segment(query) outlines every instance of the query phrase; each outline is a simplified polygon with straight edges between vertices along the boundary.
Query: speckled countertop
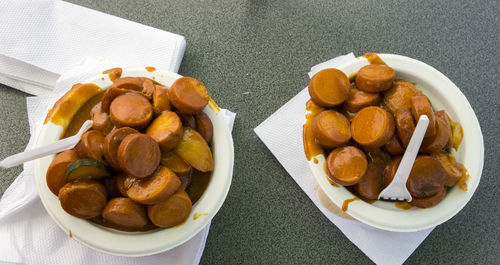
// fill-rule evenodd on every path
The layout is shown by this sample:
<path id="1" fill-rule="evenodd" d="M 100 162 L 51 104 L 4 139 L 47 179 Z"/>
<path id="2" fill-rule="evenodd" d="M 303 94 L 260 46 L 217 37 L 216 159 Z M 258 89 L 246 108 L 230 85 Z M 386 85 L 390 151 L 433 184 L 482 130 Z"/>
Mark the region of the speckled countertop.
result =
<path id="1" fill-rule="evenodd" d="M 308 84 L 307 72 L 313 65 L 352 51 L 359 55 L 370 51 L 399 54 L 415 58 L 433 66 L 449 77 L 462 91 L 470 102 L 479 119 L 485 142 L 485 160 L 481 182 L 474 196 L 464 209 L 449 221 L 437 227 L 408 260 L 407 264 L 495 264 L 500 258 L 500 209 L 498 201 L 500 161 L 499 121 L 500 29 L 500 3 L 494 0 L 450 1 L 333 1 L 329 0 L 309 1 L 259 1 L 255 0 L 237 1 L 196 1 L 192 0 L 176 1 L 126 1 L 70 0 L 74 3 L 185 36 L 187 43 L 185 55 L 179 74 L 197 77 L 207 86 L 219 105 L 238 113 L 233 133 L 235 148 L 235 159 L 233 183 L 225 203 L 213 221 L 201 264 L 367 264 L 371 261 L 321 214 L 253 132 L 254 128 Z M 24 94 L 0 84 L 0 158 L 21 151 L 29 140 L 29 133 Z M 22 169 L 19 167 L 1 171 L 0 190 L 1 195 Z"/>

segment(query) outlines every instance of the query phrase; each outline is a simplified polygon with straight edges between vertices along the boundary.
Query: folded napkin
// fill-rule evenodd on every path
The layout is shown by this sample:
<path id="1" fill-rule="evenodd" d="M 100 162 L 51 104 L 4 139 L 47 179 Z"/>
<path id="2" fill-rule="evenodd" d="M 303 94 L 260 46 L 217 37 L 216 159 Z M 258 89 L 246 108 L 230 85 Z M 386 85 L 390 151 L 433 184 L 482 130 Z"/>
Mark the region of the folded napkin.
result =
<path id="1" fill-rule="evenodd" d="M 55 0 L 17 0 L 13 1 L 0 1 L 0 82 L 28 93 L 36 95 L 40 95 L 52 90 L 58 77 L 84 58 L 103 59 L 111 59 L 119 66 L 142 65 L 151 66 L 177 72 L 183 57 L 185 46 L 185 40 L 182 36 L 150 27 L 66 2 Z"/>
<path id="2" fill-rule="evenodd" d="M 405 233 L 391 232 L 375 228 L 354 220 L 349 216 L 342 213 L 326 196 L 321 189 L 315 182 L 313 174 L 309 167 L 307 160 L 303 151 L 302 136 L 302 126 L 304 121 L 306 102 L 310 98 L 306 87 L 293 98 L 253 130 L 270 150 L 287 171 L 323 214 L 343 232 L 346 237 L 350 240 L 373 261 L 378 264 L 402 264 L 431 232 L 433 228 L 417 232 Z M 322 69 L 332 68 L 340 65 L 355 58 L 354 53 L 340 56 L 311 68 L 310 77 Z"/>

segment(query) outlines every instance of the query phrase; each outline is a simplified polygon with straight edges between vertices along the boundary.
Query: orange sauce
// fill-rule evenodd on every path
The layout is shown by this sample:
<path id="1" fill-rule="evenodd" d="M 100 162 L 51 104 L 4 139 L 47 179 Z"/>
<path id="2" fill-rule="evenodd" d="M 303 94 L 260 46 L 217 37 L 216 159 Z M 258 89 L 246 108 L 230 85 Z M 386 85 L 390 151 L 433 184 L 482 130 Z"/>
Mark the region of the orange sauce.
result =
<path id="1" fill-rule="evenodd" d="M 196 220 L 202 217 L 208 216 L 208 213 L 195 213 L 193 216 L 193 220 Z"/>
<path id="2" fill-rule="evenodd" d="M 85 121 L 91 119 L 91 117 L 90 112 L 95 105 L 100 102 L 104 93 L 105 92 L 101 92 L 88 100 L 75 114 L 72 119 L 65 131 L 63 135 L 63 138 L 69 137 L 74 135 L 78 132 L 82 125 Z"/>
<path id="3" fill-rule="evenodd" d="M 108 74 L 110 80 L 112 81 L 116 80 L 116 79 L 121 77 L 122 72 L 122 68 L 116 67 L 118 68 L 114 68 L 103 71 L 103 74 Z"/>
<path id="4" fill-rule="evenodd" d="M 354 201 L 360 200 L 361 199 L 357 197 L 353 197 L 355 198 L 347 199 L 345 200 L 342 205 L 342 209 L 344 212 L 347 211 L 349 203 L 353 202 Z"/>
<path id="5" fill-rule="evenodd" d="M 69 125 L 70 121 L 77 112 L 89 99 L 103 91 L 100 87 L 92 83 L 83 84 L 79 83 L 74 85 L 66 94 L 57 101 L 53 107 L 49 112 L 46 117 L 44 124 L 50 122 L 54 124 L 59 125 L 65 128 Z"/>
<path id="6" fill-rule="evenodd" d="M 220 112 L 220 108 L 218 106 L 212 98 L 209 98 L 209 100 L 208 104 L 211 109 L 217 113 Z"/>
<path id="7" fill-rule="evenodd" d="M 315 104 L 310 100 L 306 104 L 306 110 L 311 113 L 306 114 L 306 121 L 303 126 L 303 140 L 304 150 L 307 160 L 310 161 L 314 157 L 320 154 L 324 154 L 322 149 L 316 142 L 312 130 L 312 122 L 314 117 L 322 111 L 325 110 Z"/>
<path id="8" fill-rule="evenodd" d="M 149 66 L 151 67 L 145 67 L 145 68 L 148 72 L 152 72 L 156 70 L 156 68 L 154 67 Z"/>
<path id="9" fill-rule="evenodd" d="M 458 150 L 459 147 L 463 138 L 463 129 L 460 123 L 454 121 L 448 116 L 449 121 L 452 129 L 452 136 L 451 140 L 452 146 L 455 150 Z"/>
<path id="10" fill-rule="evenodd" d="M 177 228 L 182 226 L 187 222 L 189 218 L 186 218 L 183 222 L 176 225 L 170 228 Z"/>
<path id="11" fill-rule="evenodd" d="M 459 188 L 465 191 L 469 190 L 468 189 L 467 182 L 470 178 L 470 177 L 469 173 L 465 170 L 464 169 L 462 176 L 458 182 L 457 184 Z"/>
<path id="12" fill-rule="evenodd" d="M 371 64 L 387 64 L 376 54 L 378 53 L 365 53 L 365 55 L 363 55 L 370 63 Z"/>
<path id="13" fill-rule="evenodd" d="M 69 237 L 72 238 L 72 233 L 70 229 L 69 232 Z"/>
<path id="14" fill-rule="evenodd" d="M 410 202 L 405 201 L 395 202 L 395 207 L 400 209 L 407 210 L 413 208 L 414 206 L 409 203 Z"/>

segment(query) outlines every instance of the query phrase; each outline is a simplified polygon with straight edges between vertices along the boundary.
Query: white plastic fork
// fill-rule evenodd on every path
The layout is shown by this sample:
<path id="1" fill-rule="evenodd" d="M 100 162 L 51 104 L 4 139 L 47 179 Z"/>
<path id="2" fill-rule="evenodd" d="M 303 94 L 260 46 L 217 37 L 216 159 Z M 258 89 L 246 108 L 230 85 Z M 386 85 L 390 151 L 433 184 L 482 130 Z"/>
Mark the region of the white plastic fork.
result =
<path id="1" fill-rule="evenodd" d="M 391 183 L 379 194 L 378 199 L 405 200 L 411 203 L 412 197 L 407 189 L 406 184 L 423 139 L 427 128 L 429 123 L 429 118 L 425 115 L 421 115 L 404 154 L 393 179 Z"/>
<path id="2" fill-rule="evenodd" d="M 36 148 L 29 150 L 10 156 L 6 158 L 0 162 L 0 167 L 4 168 L 8 168 L 19 165 L 25 162 L 40 158 L 45 156 L 63 151 L 72 148 L 77 144 L 80 139 L 81 135 L 91 128 L 93 123 L 92 120 L 85 121 L 76 135 L 60 140 L 48 145 Z"/>

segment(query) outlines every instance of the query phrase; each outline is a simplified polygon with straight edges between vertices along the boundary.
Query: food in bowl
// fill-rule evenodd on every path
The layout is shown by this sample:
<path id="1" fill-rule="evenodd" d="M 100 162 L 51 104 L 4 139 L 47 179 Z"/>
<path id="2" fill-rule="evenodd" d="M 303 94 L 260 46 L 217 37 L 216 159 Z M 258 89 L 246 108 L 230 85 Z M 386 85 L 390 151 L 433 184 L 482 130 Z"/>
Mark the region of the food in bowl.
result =
<path id="1" fill-rule="evenodd" d="M 326 154 L 325 173 L 332 185 L 343 185 L 358 198 L 371 202 L 377 199 L 381 190 L 391 182 L 415 127 L 415 122 L 421 114 L 425 114 L 430 118 L 430 124 L 407 183 L 408 188 L 413 198 L 410 206 L 425 208 L 433 207 L 443 200 L 448 189 L 460 182 L 459 186 L 463 188 L 467 174 L 466 168 L 449 153 L 450 148 L 458 149 L 463 135 L 460 124 L 454 122 L 444 110 L 435 111 L 430 101 L 422 91 L 417 90 L 411 80 L 396 80 L 396 71 L 384 62 L 375 54 L 365 54 L 370 63 L 362 67 L 349 78 L 339 69 L 324 69 L 311 78 L 308 88 L 311 98 L 307 103 L 307 113 L 303 131 L 303 141 L 307 159 L 317 163 L 316 154 Z"/>
<path id="2" fill-rule="evenodd" d="M 57 154 L 47 170 L 46 178 L 47 186 L 59 199 L 62 208 L 70 215 L 86 219 L 101 225 L 124 231 L 146 231 L 160 227 L 165 228 L 173 227 L 183 223 L 190 214 L 192 206 L 201 196 L 214 169 L 212 150 L 213 125 L 210 119 L 203 111 L 210 99 L 205 86 L 198 80 L 188 77 L 180 77 L 168 88 L 153 80 L 145 77 L 120 77 L 121 69 L 116 68 L 106 71 L 114 83 L 104 92 L 96 93 L 92 84 L 76 84 L 75 89 L 88 86 L 94 95 L 76 112 L 70 122 L 63 137 L 74 135 L 86 119 L 92 119 L 93 123 L 92 129 L 83 134 L 75 148 Z M 62 104 L 67 104 L 73 89 L 63 97 L 60 104 L 56 103 L 53 109 L 60 109 Z"/>

